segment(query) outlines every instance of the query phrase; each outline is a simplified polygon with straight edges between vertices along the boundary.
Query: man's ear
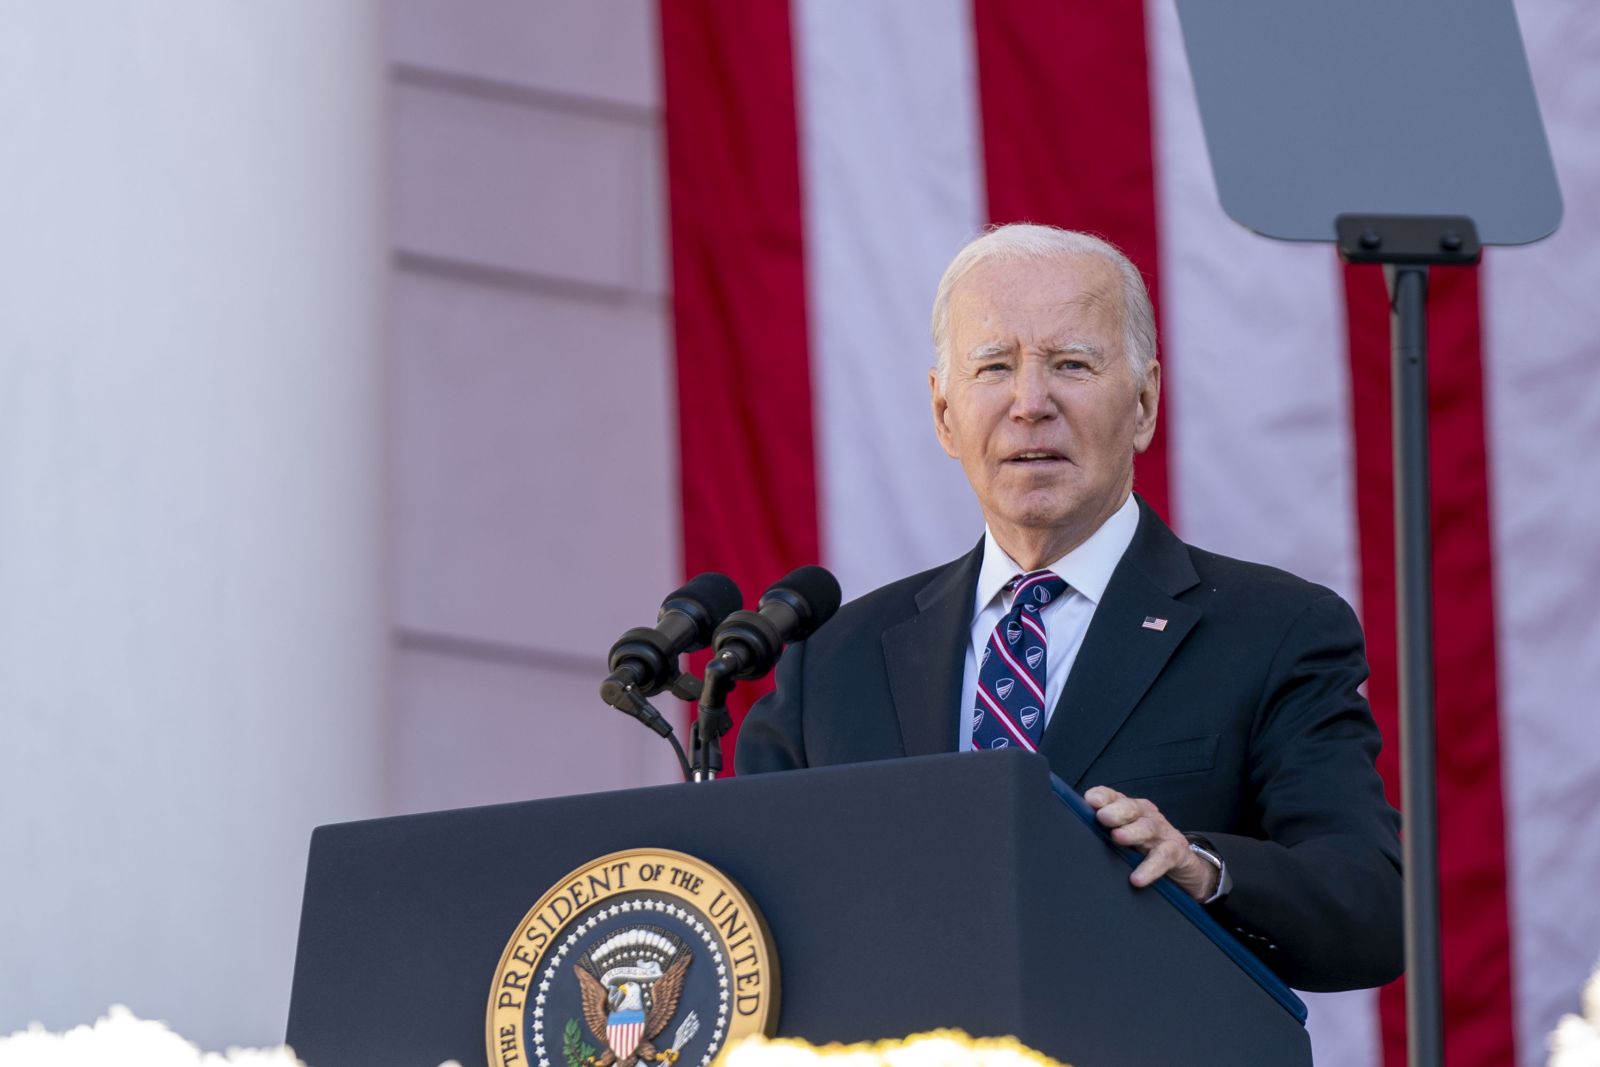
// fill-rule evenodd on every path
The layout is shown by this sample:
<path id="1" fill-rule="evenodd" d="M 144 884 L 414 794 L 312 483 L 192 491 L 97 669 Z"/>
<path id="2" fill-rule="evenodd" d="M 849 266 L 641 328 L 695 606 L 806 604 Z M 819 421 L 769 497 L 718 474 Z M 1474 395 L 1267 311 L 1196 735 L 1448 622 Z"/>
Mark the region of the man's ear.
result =
<path id="1" fill-rule="evenodd" d="M 949 411 L 948 401 L 939 382 L 937 370 L 929 370 L 928 380 L 930 391 L 931 408 L 936 435 L 941 446 L 950 457 L 960 459 L 953 443 L 953 436 L 948 425 Z"/>
<path id="2" fill-rule="evenodd" d="M 1144 382 L 1137 395 L 1137 405 L 1134 440 L 1135 453 L 1142 453 L 1147 450 L 1153 438 L 1157 423 L 1160 394 L 1161 368 L 1159 362 L 1152 361 L 1147 371 Z"/>

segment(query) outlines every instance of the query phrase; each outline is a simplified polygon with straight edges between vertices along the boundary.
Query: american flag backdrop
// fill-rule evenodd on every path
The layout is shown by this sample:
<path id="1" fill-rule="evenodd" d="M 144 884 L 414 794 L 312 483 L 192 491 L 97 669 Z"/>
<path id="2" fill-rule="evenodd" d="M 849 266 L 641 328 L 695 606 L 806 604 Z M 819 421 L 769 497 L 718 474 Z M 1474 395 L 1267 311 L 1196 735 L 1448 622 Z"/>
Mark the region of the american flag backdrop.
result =
<path id="1" fill-rule="evenodd" d="M 818 560 L 838 573 L 847 597 L 961 554 L 978 538 L 982 521 L 959 469 L 935 444 L 927 402 L 928 306 L 942 268 L 963 241 L 989 222 L 1028 220 L 1099 232 L 1125 249 L 1145 273 L 1157 302 L 1164 370 L 1160 434 L 1138 466 L 1136 487 L 1188 542 L 1283 567 L 1339 590 L 1363 615 L 1372 667 L 1369 695 L 1389 741 L 1380 765 L 1398 803 L 1388 309 L 1378 268 L 1342 268 L 1329 245 L 1287 245 L 1249 235 L 1218 206 L 1173 5 L 1161 0 L 660 0 L 685 571 L 726 570 L 751 596 L 790 568 Z M 1600 697 L 1600 474 L 1600 151 L 1600 23 L 1589 0 L 1524 0 L 1517 7 L 1565 198 L 1565 223 L 1554 237 L 1530 248 L 1489 250 L 1481 268 L 1433 271 L 1430 315 L 1440 827 L 1448 1062 L 1456 1066 L 1544 1062 L 1543 1040 L 1600 954 Z M 1318 1064 L 1403 1064 L 1403 992 L 1399 988 L 1309 997 Z"/>

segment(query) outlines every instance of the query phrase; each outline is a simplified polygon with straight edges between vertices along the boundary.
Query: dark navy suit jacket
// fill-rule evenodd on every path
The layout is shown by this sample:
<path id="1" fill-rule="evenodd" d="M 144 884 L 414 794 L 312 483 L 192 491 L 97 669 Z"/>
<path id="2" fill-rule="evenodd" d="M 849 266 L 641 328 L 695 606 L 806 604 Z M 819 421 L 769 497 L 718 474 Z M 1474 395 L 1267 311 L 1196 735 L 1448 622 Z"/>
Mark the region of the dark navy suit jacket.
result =
<path id="1" fill-rule="evenodd" d="M 1227 863 L 1233 890 L 1211 909 L 1290 984 L 1309 991 L 1353 988 L 1387 983 L 1404 968 L 1398 816 L 1386 801 L 1374 763 L 1381 738 L 1359 686 L 1368 674 L 1359 622 L 1335 593 L 1278 570 L 1222 557 L 1186 545 L 1140 500 L 1140 524 L 1097 609 L 1040 746 L 1055 773 L 1080 791 L 1101 784 L 1153 801 L 1179 830 L 1202 835 Z M 777 690 L 757 703 L 740 729 L 735 766 L 740 774 L 956 751 L 962 675 L 983 544 L 951 564 L 888 585 L 850 603 L 806 642 L 790 647 L 777 666 Z M 1143 626 L 1146 618 L 1167 620 L 1163 630 Z"/>

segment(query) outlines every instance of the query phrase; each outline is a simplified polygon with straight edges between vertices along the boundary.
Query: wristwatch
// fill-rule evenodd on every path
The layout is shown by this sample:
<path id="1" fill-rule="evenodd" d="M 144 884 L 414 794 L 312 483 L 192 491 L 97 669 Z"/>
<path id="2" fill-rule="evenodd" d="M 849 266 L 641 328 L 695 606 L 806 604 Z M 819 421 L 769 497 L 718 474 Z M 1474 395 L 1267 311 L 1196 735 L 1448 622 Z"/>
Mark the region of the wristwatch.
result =
<path id="1" fill-rule="evenodd" d="M 1218 873 L 1217 889 L 1206 899 L 1200 902 L 1204 905 L 1209 905 L 1221 899 L 1231 888 L 1231 881 L 1224 861 L 1211 847 L 1204 837 L 1196 834 L 1186 834 L 1189 849 L 1214 867 Z"/>

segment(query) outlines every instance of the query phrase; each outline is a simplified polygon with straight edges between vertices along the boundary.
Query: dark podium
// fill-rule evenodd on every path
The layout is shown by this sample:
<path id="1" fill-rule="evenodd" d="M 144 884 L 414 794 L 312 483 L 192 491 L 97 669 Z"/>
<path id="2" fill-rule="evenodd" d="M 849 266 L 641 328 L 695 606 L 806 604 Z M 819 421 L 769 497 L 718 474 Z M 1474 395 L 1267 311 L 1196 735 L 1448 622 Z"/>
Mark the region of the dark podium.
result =
<path id="1" fill-rule="evenodd" d="M 318 1066 L 486 1064 L 484 1017 L 500 952 L 536 899 L 567 873 L 608 852 L 644 847 L 686 851 L 737 881 L 764 913 L 775 943 L 782 986 L 778 1033 L 819 1042 L 884 1038 L 953 1026 L 978 1036 L 1009 1035 L 1077 1067 L 1193 1062 L 1310 1064 L 1310 1045 L 1293 996 L 1203 915 L 1156 892 L 1131 889 L 1126 861 L 1073 807 L 1038 756 L 1001 752 L 930 757 L 321 826 L 312 837 L 287 1037 L 302 1060 Z"/>

